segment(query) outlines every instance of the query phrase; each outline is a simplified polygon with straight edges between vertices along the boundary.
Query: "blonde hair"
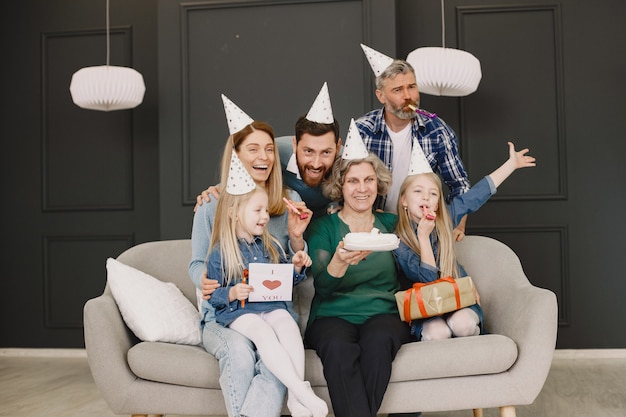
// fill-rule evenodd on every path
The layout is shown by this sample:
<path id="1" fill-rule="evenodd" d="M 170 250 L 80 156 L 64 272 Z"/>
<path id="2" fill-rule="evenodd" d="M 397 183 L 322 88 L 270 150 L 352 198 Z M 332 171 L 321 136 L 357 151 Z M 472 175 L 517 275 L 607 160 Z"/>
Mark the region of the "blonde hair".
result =
<path id="1" fill-rule="evenodd" d="M 242 143 L 249 135 L 255 131 L 262 131 L 268 134 L 271 138 L 275 146 L 275 138 L 273 130 L 269 124 L 259 121 L 254 121 L 229 137 L 225 146 L 221 162 L 221 171 L 220 175 L 222 188 L 224 191 L 229 173 L 231 157 L 233 148 L 238 153 Z M 265 186 L 268 195 L 269 203 L 268 207 L 270 216 L 280 215 L 283 214 L 286 208 L 282 200 L 283 197 L 288 197 L 285 189 L 283 185 L 282 172 L 278 151 L 275 147 L 274 154 L 275 156 L 271 171 Z"/>
<path id="2" fill-rule="evenodd" d="M 391 185 L 392 179 L 391 173 L 380 159 L 380 158 L 372 153 L 369 153 L 367 157 L 358 159 L 346 160 L 338 156 L 334 163 L 329 176 L 322 184 L 322 191 L 324 195 L 332 201 L 338 201 L 343 200 L 343 186 L 345 182 L 345 177 L 350 168 L 354 165 L 365 163 L 370 163 L 373 167 L 377 180 L 377 195 L 386 195 Z"/>
<path id="3" fill-rule="evenodd" d="M 265 189 L 257 186 L 253 191 L 242 195 L 233 195 L 226 192 L 221 193 L 217 206 L 211 239 L 207 257 L 214 250 L 221 250 L 221 269 L 223 273 L 223 286 L 227 287 L 232 282 L 237 282 L 242 276 L 244 268 L 243 256 L 240 250 L 236 230 L 238 221 L 244 216 L 243 211 L 251 198 L 256 193 L 266 193 Z M 271 263 L 279 263 L 281 256 L 286 258 L 286 254 L 279 241 L 269 233 L 266 226 L 261 236 L 264 247 L 269 256 Z"/>
<path id="4" fill-rule="evenodd" d="M 424 173 L 409 176 L 403 181 L 400 190 L 397 209 L 398 215 L 398 223 L 396 231 L 401 240 L 411 249 L 416 253 L 421 256 L 417 236 L 407 210 L 402 203 L 402 199 L 411 183 L 420 176 L 425 176 L 437 185 L 439 193 L 438 209 L 436 211 L 435 227 L 434 231 L 436 235 L 438 243 L 438 250 L 435 256 L 437 264 L 439 268 L 440 277 L 445 277 L 450 276 L 454 278 L 459 278 L 459 270 L 456 257 L 453 235 L 453 223 L 444 199 L 441 180 L 437 174 L 433 173 Z"/>

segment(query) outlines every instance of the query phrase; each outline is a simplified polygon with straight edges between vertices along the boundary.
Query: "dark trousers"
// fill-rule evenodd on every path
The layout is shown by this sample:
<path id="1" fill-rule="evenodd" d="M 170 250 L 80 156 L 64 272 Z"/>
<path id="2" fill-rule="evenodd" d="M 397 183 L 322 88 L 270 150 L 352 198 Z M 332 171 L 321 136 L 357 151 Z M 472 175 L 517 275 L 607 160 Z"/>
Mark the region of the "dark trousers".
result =
<path id="1" fill-rule="evenodd" d="M 411 338 L 409 326 L 401 321 L 398 316 L 389 314 L 374 316 L 361 325 L 355 325 L 343 319 L 333 317 L 316 319 L 306 332 L 305 341 L 308 348 L 314 349 L 321 360 L 330 395 L 335 417 L 375 417 L 380 406 L 390 378 L 392 362 L 402 344 L 409 342 Z"/>

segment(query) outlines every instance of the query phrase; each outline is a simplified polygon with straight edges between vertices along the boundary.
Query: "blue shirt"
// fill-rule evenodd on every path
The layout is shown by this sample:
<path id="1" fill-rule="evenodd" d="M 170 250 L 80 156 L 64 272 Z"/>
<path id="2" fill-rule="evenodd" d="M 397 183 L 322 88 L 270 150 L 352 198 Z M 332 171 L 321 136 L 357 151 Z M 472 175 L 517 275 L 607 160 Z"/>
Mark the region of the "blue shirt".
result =
<path id="1" fill-rule="evenodd" d="M 208 277 L 219 281 L 222 286 L 216 289 L 209 300 L 209 304 L 214 307 L 217 322 L 225 326 L 227 326 L 238 317 L 244 314 L 251 313 L 267 312 L 281 308 L 289 311 L 296 320 L 297 318 L 292 306 L 292 302 L 279 301 L 263 302 L 249 302 L 242 308 L 240 300 L 229 301 L 229 294 L 230 288 L 241 281 L 231 282 L 226 286 L 224 280 L 224 273 L 221 263 L 221 249 L 218 247 L 213 250 L 209 256 L 208 269 Z M 250 244 L 244 239 L 239 239 L 239 249 L 243 257 L 244 268 L 248 268 L 249 263 L 270 263 L 270 259 L 268 251 L 266 250 L 260 237 L 256 237 Z M 294 285 L 296 285 L 306 278 L 306 268 L 303 268 L 301 273 L 296 273 L 294 268 Z M 287 256 L 280 247 L 276 246 L 277 250 L 281 254 L 280 263 L 289 263 Z"/>
<path id="2" fill-rule="evenodd" d="M 446 201 L 450 202 L 453 198 L 466 192 L 470 189 L 469 179 L 459 154 L 459 146 L 458 139 L 455 133 L 444 121 L 437 117 L 431 118 L 418 114 L 412 121 L 411 133 L 412 137 L 417 139 L 434 172 L 439 172 L 451 192 Z M 357 127 L 368 150 L 374 153 L 384 162 L 388 169 L 392 170 L 393 152 L 393 145 L 384 121 L 384 107 L 370 112 L 355 121 Z"/>

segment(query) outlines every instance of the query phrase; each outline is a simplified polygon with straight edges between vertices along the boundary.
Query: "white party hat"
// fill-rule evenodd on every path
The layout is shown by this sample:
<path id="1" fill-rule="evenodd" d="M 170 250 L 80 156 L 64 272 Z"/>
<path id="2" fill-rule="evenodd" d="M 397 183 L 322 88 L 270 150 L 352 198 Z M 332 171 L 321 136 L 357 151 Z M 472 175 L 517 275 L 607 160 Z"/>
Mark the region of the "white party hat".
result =
<path id="1" fill-rule="evenodd" d="M 413 175 L 433 172 L 431 167 L 417 139 L 414 139 L 413 142 L 412 151 L 409 168 L 408 175 Z"/>
<path id="2" fill-rule="evenodd" d="M 357 159 L 361 159 L 367 157 L 369 153 L 362 139 L 354 121 L 352 118 L 350 124 L 345 144 L 343 146 L 342 159 L 349 160 Z"/>
<path id="3" fill-rule="evenodd" d="M 334 122 L 334 118 L 328 90 L 327 83 L 325 82 L 322 87 L 318 95 L 306 116 L 306 119 L 314 122 L 327 124 L 331 124 Z"/>
<path id="4" fill-rule="evenodd" d="M 238 132 L 248 125 L 255 121 L 244 112 L 236 105 L 223 94 L 221 95 L 223 102 L 226 116 L 230 135 L 234 134 Z"/>
<path id="5" fill-rule="evenodd" d="M 363 50 L 376 77 L 377 77 L 393 62 L 393 58 L 389 57 L 363 44 L 360 44 Z"/>
<path id="6" fill-rule="evenodd" d="M 226 189 L 229 194 L 236 195 L 240 195 L 248 193 L 256 188 L 256 184 L 251 176 L 243 165 L 241 161 L 234 150 L 231 155 L 231 159 Z"/>

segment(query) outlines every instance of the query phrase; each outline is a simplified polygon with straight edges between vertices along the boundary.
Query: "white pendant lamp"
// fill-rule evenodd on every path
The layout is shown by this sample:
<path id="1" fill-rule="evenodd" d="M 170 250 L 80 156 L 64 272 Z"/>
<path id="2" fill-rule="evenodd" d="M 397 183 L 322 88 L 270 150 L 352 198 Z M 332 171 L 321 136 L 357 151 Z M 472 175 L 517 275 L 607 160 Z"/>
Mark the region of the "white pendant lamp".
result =
<path id="1" fill-rule="evenodd" d="M 439 96 L 466 96 L 476 91 L 482 77 L 481 69 L 479 60 L 467 51 L 445 47 L 445 33 L 444 0 L 441 0 L 442 28 L 442 47 L 424 47 L 414 50 L 407 56 L 407 60 L 415 69 L 416 80 L 421 93 Z"/>
<path id="2" fill-rule="evenodd" d="M 73 102 L 81 108 L 94 110 L 109 111 L 135 108 L 143 101 L 145 86 L 142 75 L 132 68 L 109 65 L 110 53 L 109 14 L 109 0 L 106 0 L 106 30 L 107 52 L 106 65 L 82 68 L 73 74 L 70 86 L 70 91 Z"/>

